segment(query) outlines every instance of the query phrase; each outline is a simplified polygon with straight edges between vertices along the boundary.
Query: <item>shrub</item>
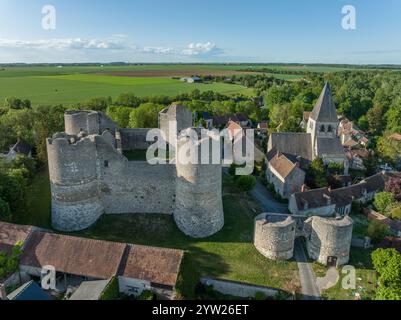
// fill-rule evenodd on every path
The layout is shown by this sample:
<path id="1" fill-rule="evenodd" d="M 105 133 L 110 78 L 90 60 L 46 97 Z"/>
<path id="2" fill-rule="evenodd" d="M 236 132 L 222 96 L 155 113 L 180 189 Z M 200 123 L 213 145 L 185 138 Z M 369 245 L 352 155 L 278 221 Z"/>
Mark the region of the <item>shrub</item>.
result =
<path id="1" fill-rule="evenodd" d="M 2 220 L 9 221 L 11 218 L 11 212 L 9 204 L 1 198 L 0 199 L 0 219 Z"/>
<path id="2" fill-rule="evenodd" d="M 237 185 L 242 191 L 247 192 L 251 191 L 256 185 L 256 178 L 253 176 L 241 176 L 236 180 Z"/>
<path id="3" fill-rule="evenodd" d="M 265 300 L 267 299 L 266 295 L 262 292 L 256 292 L 254 298 L 256 300 Z"/>
<path id="4" fill-rule="evenodd" d="M 118 278 L 117 277 L 113 277 L 103 292 L 100 298 L 100 300 L 116 300 L 118 299 L 120 295 L 119 293 L 119 289 Z"/>
<path id="5" fill-rule="evenodd" d="M 155 296 L 153 292 L 149 290 L 147 290 L 143 291 L 138 297 L 137 300 L 154 300 Z"/>
<path id="6" fill-rule="evenodd" d="M 396 202 L 395 198 L 393 194 L 389 192 L 381 192 L 377 194 L 376 195 L 374 199 L 374 204 L 377 210 L 383 214 L 386 214 L 388 209 L 393 206 Z"/>
<path id="7" fill-rule="evenodd" d="M 390 215 L 392 219 L 396 219 L 401 220 L 401 205 L 399 205 L 391 209 L 390 214 Z"/>
<path id="8" fill-rule="evenodd" d="M 377 243 L 382 241 L 384 238 L 389 232 L 389 228 L 385 225 L 375 220 L 373 220 L 369 222 L 369 223 L 367 231 L 368 236 L 372 239 L 372 241 Z"/>

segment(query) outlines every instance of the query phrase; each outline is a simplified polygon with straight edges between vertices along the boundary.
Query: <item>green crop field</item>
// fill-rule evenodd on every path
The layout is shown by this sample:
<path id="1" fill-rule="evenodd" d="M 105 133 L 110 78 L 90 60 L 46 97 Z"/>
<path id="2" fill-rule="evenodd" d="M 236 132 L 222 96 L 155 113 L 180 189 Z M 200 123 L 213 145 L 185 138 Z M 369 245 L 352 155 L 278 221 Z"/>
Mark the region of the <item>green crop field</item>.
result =
<path id="1" fill-rule="evenodd" d="M 90 74 L 86 74 L 29 76 L 16 77 L 0 77 L 0 106 L 6 97 L 14 96 L 23 99 L 29 99 L 34 104 L 70 104 L 82 102 L 93 97 L 108 96 L 115 98 L 122 93 L 128 92 L 133 93 L 139 96 L 162 95 L 167 95 L 171 96 L 183 93 L 188 93 L 195 89 L 199 89 L 201 92 L 211 90 L 226 94 L 233 94 L 237 93 L 250 94 L 251 90 L 239 85 L 221 83 L 203 84 L 187 84 L 171 78 L 144 78 L 105 76 Z"/>

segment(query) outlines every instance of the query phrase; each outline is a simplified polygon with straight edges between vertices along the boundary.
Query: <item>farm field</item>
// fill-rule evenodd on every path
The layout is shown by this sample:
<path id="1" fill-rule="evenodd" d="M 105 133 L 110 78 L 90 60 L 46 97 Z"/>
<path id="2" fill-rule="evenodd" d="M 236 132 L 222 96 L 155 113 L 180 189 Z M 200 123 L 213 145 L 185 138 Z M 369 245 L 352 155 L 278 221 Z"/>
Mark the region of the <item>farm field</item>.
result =
<path id="1" fill-rule="evenodd" d="M 103 76 L 92 74 L 73 74 L 71 75 L 35 76 L 11 77 L 0 77 L 0 105 L 3 104 L 6 97 L 14 96 L 23 99 L 30 99 L 33 105 L 42 104 L 72 104 L 84 101 L 94 97 L 107 96 L 111 96 L 114 100 L 119 94 L 128 92 L 133 93 L 139 96 L 162 95 L 167 95 L 171 96 L 183 93 L 188 93 L 198 88 L 201 92 L 210 90 L 226 94 L 237 94 L 235 93 L 251 94 L 253 91 L 242 86 L 223 83 L 201 84 L 191 84 L 180 82 L 179 80 L 168 78 L 147 78 Z"/>

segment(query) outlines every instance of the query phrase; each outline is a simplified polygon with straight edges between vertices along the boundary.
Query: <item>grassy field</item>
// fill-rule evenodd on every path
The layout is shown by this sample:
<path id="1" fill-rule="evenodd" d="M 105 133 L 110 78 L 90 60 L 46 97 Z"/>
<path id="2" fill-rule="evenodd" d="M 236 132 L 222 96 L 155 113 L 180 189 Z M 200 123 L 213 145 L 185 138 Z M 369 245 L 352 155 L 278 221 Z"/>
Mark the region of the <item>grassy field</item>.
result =
<path id="1" fill-rule="evenodd" d="M 298 292 L 300 286 L 296 261 L 280 262 L 273 262 L 260 255 L 252 244 L 253 222 L 254 217 L 260 212 L 258 205 L 247 195 L 242 195 L 234 188 L 230 177 L 224 176 L 224 197 L 225 225 L 222 231 L 209 238 L 198 240 L 187 237 L 178 230 L 171 216 L 163 215 L 136 214 L 103 216 L 96 225 L 86 231 L 75 233 L 73 235 L 113 241 L 182 249 L 186 252 L 179 279 L 178 287 L 183 296 L 190 299 L 196 298 L 194 289 L 201 275 L 228 279 L 279 288 L 289 292 Z M 14 222 L 25 224 L 30 224 L 50 229 L 50 199 L 49 180 L 47 172 L 43 172 L 36 176 L 27 198 L 27 205 L 18 212 Z"/>

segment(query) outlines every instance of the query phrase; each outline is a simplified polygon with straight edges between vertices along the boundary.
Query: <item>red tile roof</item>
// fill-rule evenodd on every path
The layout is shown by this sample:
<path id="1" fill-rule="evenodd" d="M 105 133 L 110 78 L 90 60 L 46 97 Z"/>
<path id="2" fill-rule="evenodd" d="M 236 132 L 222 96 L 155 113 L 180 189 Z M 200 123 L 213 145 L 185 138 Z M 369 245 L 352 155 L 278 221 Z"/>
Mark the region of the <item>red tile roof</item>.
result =
<path id="1" fill-rule="evenodd" d="M 33 228 L 34 227 L 6 223 L 4 222 L 0 222 L 0 250 L 9 254 L 12 250 L 16 243 L 21 242 L 25 242 L 31 233 Z"/>
<path id="2" fill-rule="evenodd" d="M 176 283 L 183 255 L 183 251 L 179 250 L 151 247 L 136 245 L 128 245 L 127 250 L 120 269 L 119 275 L 123 277 L 146 280 L 152 283 L 166 285 L 174 287 Z"/>
<path id="3" fill-rule="evenodd" d="M 126 244 L 109 242 L 105 241 L 74 237 L 56 234 L 38 232 L 34 232 L 30 240 L 27 245 L 21 258 L 21 265 L 40 268 L 47 265 L 55 266 L 56 271 L 81 276 L 85 276 L 100 279 L 107 279 L 116 275 L 123 255 Z"/>

